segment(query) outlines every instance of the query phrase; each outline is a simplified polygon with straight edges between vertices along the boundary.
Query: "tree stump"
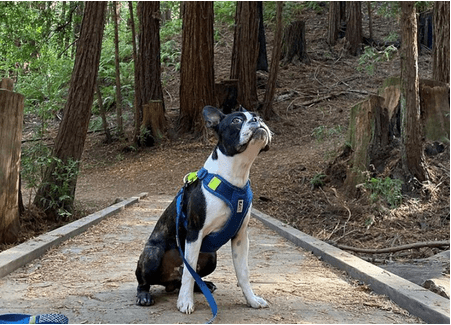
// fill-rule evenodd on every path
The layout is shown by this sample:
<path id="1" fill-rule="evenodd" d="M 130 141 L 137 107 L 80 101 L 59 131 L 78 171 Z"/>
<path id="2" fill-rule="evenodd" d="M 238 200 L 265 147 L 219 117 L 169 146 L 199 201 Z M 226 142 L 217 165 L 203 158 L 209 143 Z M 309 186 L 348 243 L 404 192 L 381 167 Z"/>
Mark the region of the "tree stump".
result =
<path id="1" fill-rule="evenodd" d="M 305 21 L 295 21 L 285 28 L 285 29 L 282 41 L 282 53 L 281 58 L 283 66 L 284 65 L 291 63 L 298 65 L 302 62 L 308 64 L 310 63 L 310 59 L 307 53 L 307 49 L 305 35 Z"/>
<path id="2" fill-rule="evenodd" d="M 22 130 L 24 101 L 24 96 L 5 89 L 0 89 L 0 243 L 12 243 L 16 241 L 20 229 L 19 216 L 19 183 L 20 161 Z M 2 82 L 2 87 L 6 84 L 12 85 L 12 81 Z"/>
<path id="3" fill-rule="evenodd" d="M 449 84 L 431 80 L 420 79 L 420 85 L 419 89 L 420 95 L 420 104 L 423 123 L 423 129 L 424 135 L 427 140 L 434 141 L 449 142 L 450 136 L 450 100 L 449 102 L 450 94 Z"/>
<path id="4" fill-rule="evenodd" d="M 390 147 L 391 141 L 389 134 L 390 125 L 397 125 L 391 119 L 396 118 L 396 114 L 391 114 L 385 105 L 385 100 L 383 97 L 371 95 L 368 99 L 352 107 L 351 112 L 348 137 L 348 141 L 353 151 L 351 158 L 349 160 L 349 166 L 346 176 L 345 184 L 350 194 L 355 194 L 356 189 L 356 185 L 365 181 L 365 177 L 364 173 L 369 169 L 371 163 L 378 172 L 383 172 L 386 163 L 392 148 Z"/>
<path id="5" fill-rule="evenodd" d="M 160 140 L 163 136 L 165 128 L 165 120 L 162 100 L 152 100 L 147 104 L 143 105 L 143 118 L 141 128 L 141 141 L 147 146 L 152 146 Z"/>
<path id="6" fill-rule="evenodd" d="M 238 91 L 238 87 L 239 79 L 226 79 L 228 80 L 223 80 L 215 84 L 215 96 L 216 106 L 222 109 L 224 114 L 230 114 L 235 107 L 236 107 L 238 103 L 237 99 Z"/>
<path id="7" fill-rule="evenodd" d="M 345 170 L 345 175 L 341 176 L 338 181 L 344 182 L 347 192 L 352 196 L 357 193 L 356 185 L 365 181 L 365 174 L 369 171 L 386 177 L 391 176 L 404 180 L 408 178 L 402 169 L 401 154 L 402 141 L 401 130 L 401 82 L 399 77 L 394 77 L 386 80 L 379 93 L 380 96 L 371 96 L 366 100 L 354 106 L 351 110 L 347 141 L 350 147 L 329 166 L 326 174 L 335 180 L 338 174 Z M 420 105 L 423 127 L 423 136 L 427 141 L 444 142 L 449 142 L 450 128 L 449 116 L 450 108 L 449 99 L 450 93 L 448 84 L 430 80 L 420 79 Z"/>

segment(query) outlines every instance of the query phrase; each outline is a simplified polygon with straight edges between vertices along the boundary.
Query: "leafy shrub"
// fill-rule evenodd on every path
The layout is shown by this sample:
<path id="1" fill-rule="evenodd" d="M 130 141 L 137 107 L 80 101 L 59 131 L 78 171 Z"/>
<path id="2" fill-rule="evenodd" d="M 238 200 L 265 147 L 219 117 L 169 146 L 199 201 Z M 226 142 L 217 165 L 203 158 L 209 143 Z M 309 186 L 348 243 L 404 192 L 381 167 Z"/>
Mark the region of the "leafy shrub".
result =
<path id="1" fill-rule="evenodd" d="M 381 199 L 385 200 L 388 204 L 390 208 L 395 208 L 399 206 L 402 202 L 402 193 L 401 191 L 403 182 L 398 179 L 392 179 L 389 177 L 383 179 L 381 178 L 372 178 L 366 182 L 365 187 L 371 191 L 372 193 L 370 197 L 373 202 L 376 202 Z"/>

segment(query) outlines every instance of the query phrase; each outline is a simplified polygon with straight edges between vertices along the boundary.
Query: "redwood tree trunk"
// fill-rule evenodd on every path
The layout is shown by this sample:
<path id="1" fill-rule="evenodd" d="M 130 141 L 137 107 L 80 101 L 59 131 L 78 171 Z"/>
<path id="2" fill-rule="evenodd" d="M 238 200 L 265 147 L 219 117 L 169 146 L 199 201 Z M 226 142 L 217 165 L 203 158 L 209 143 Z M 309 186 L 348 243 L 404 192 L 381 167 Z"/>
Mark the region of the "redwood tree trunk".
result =
<path id="1" fill-rule="evenodd" d="M 150 146 L 154 145 L 155 141 L 153 134 L 161 134 L 163 130 L 152 130 L 150 127 L 152 121 L 143 121 L 143 111 L 144 107 L 154 101 L 159 100 L 162 102 L 161 109 L 153 113 L 161 115 L 155 118 L 159 121 L 164 115 L 164 104 L 161 80 L 160 45 L 159 29 L 160 3 L 156 1 L 142 2 L 138 2 L 138 13 L 140 24 L 138 56 L 137 64 L 138 68 L 138 83 L 139 91 L 135 93 L 136 99 L 136 105 L 140 113 L 138 125 L 146 125 L 148 128 L 141 130 L 138 144 L 143 145 Z"/>
<path id="2" fill-rule="evenodd" d="M 436 1 L 434 5 L 434 30 L 433 53 L 433 80 L 449 83 L 450 81 L 450 77 L 449 73 L 450 69 L 450 1 Z"/>
<path id="3" fill-rule="evenodd" d="M 347 13 L 346 34 L 346 38 L 349 43 L 349 53 L 352 55 L 358 55 L 361 53 L 362 45 L 361 46 L 362 40 L 362 25 L 361 2 L 359 1 L 351 1 L 347 3 L 346 9 Z"/>
<path id="4" fill-rule="evenodd" d="M 180 132 L 192 132 L 197 136 L 203 135 L 204 130 L 204 126 L 202 118 L 202 109 L 207 105 L 215 105 L 214 80 L 214 46 L 213 23 L 214 19 L 213 2 L 201 1 L 195 2 L 186 2 L 184 11 L 183 22 L 183 31 L 181 65 L 180 104 Z"/>
<path id="5" fill-rule="evenodd" d="M 340 2 L 336 1 L 330 1 L 329 3 L 328 24 L 328 39 L 329 45 L 333 46 L 335 45 L 338 38 L 338 36 L 340 28 L 341 21 L 340 10 Z"/>
<path id="6" fill-rule="evenodd" d="M 274 46 L 272 55 L 270 72 L 266 89 L 262 110 L 264 119 L 268 120 L 277 114 L 273 111 L 272 103 L 275 92 L 277 78 L 279 66 L 279 60 L 281 55 L 282 39 L 282 16 L 283 2 L 277 2 L 277 6 L 276 19 L 277 23 L 276 32 L 274 39 Z"/>
<path id="7" fill-rule="evenodd" d="M 234 42 L 232 52 L 232 59 L 230 79 L 238 79 L 238 93 L 237 100 L 239 104 L 250 110 L 254 110 L 258 105 L 256 74 L 258 51 L 258 29 L 259 23 L 257 7 L 257 2 L 243 1 L 238 1 L 236 11 L 236 21 L 234 37 Z"/>
<path id="8" fill-rule="evenodd" d="M 428 178 L 424 163 L 421 116 L 419 92 L 418 61 L 417 30 L 417 25 L 414 2 L 411 1 L 407 2 L 401 2 L 401 29 L 402 37 L 401 72 L 401 85 L 403 100 L 400 102 L 405 105 L 401 110 L 403 115 L 403 167 L 405 171 L 415 177 L 420 181 L 424 181 Z"/>
<path id="9" fill-rule="evenodd" d="M 82 155 L 90 118 L 100 58 L 105 16 L 106 2 L 86 2 L 85 6 L 80 35 L 77 46 L 75 61 L 69 88 L 68 97 L 64 110 L 64 116 L 59 128 L 54 147 L 53 156 L 66 164 L 69 160 L 80 161 Z M 54 188 L 62 185 L 58 179 L 57 165 L 54 163 L 47 168 L 42 184 L 35 197 L 34 204 L 45 210 L 48 216 L 57 218 L 59 209 L 72 212 L 77 178 L 75 174 L 67 188 L 68 197 L 62 198 L 55 193 Z"/>
<path id="10" fill-rule="evenodd" d="M 9 244 L 16 241 L 20 229 L 19 216 L 19 177 L 21 145 L 23 117 L 24 99 L 23 95 L 4 89 L 0 89 L 0 244 Z"/>
<path id="11" fill-rule="evenodd" d="M 113 1 L 113 9 L 112 7 L 114 29 L 115 45 L 115 60 L 116 82 L 116 106 L 117 132 L 119 136 L 123 136 L 123 129 L 122 108 L 122 104 L 121 87 L 120 76 L 119 53 L 119 42 L 118 29 L 119 19 L 117 11 L 118 11 L 117 1 Z"/>

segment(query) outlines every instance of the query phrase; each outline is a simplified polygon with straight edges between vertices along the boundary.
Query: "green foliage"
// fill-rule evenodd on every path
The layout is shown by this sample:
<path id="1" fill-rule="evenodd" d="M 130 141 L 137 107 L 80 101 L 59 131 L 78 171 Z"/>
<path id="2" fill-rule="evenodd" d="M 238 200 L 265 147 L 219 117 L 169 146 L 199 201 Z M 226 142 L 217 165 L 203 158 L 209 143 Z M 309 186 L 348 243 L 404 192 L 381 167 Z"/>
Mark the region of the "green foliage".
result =
<path id="1" fill-rule="evenodd" d="M 369 75 L 374 75 L 378 62 L 386 61 L 390 61 L 398 51 L 394 45 L 387 46 L 384 51 L 378 51 L 370 46 L 365 46 L 364 50 L 364 54 L 360 55 L 358 64 L 357 71 L 361 72 L 364 71 Z"/>
<path id="2" fill-rule="evenodd" d="M 381 199 L 388 203 L 390 208 L 395 208 L 399 206 L 402 202 L 402 191 L 401 193 L 402 185 L 402 181 L 398 179 L 392 179 L 388 177 L 383 179 L 381 178 L 372 178 L 365 183 L 365 187 L 371 191 L 372 193 L 370 197 L 373 202 L 377 202 Z"/>
<path id="3" fill-rule="evenodd" d="M 78 174 L 78 162 L 69 158 L 66 164 L 60 159 L 52 156 L 51 150 L 42 142 L 38 142 L 30 146 L 23 149 L 21 161 L 22 161 L 21 176 L 26 188 L 31 190 L 31 192 L 36 192 L 38 188 L 46 184 L 44 181 L 45 172 L 51 166 L 55 166 L 53 173 L 54 183 L 48 183 L 50 189 L 49 196 L 53 199 L 44 199 L 46 208 L 53 208 L 58 207 L 58 213 L 61 218 L 68 218 L 71 214 L 71 210 L 66 202 L 73 202 L 72 185 Z"/>
<path id="4" fill-rule="evenodd" d="M 54 157 L 49 157 L 48 162 L 49 165 L 55 165 L 52 175 L 55 182 L 47 184 L 50 186 L 49 196 L 51 199 L 42 198 L 46 201 L 44 205 L 50 209 L 57 209 L 59 217 L 67 218 L 72 215 L 72 210 L 71 206 L 74 199 L 74 194 L 72 191 L 73 187 L 73 183 L 78 175 L 79 170 L 78 168 L 79 162 L 70 158 L 69 158 L 65 164 L 61 159 Z"/>
<path id="5" fill-rule="evenodd" d="M 312 136 L 319 142 L 331 137 L 341 134 L 342 134 L 344 128 L 340 125 L 337 126 L 332 128 L 328 128 L 327 126 L 319 126 L 314 129 L 312 133 Z"/>
<path id="6" fill-rule="evenodd" d="M 327 176 L 321 173 L 317 173 L 310 181 L 311 186 L 312 184 L 312 188 L 316 188 L 321 187 L 324 185 L 324 178 Z"/>
<path id="7" fill-rule="evenodd" d="M 181 35 L 182 29 L 182 19 L 172 19 L 171 21 L 167 21 L 160 29 L 160 43 L 164 43 L 173 38 L 173 37 L 177 35 Z"/>
<path id="8" fill-rule="evenodd" d="M 235 22 L 236 5 L 236 1 L 214 1 L 214 9 L 215 21 L 218 21 L 230 25 L 228 26 L 233 26 Z"/>
<path id="9" fill-rule="evenodd" d="M 44 177 L 45 170 L 48 165 L 50 161 L 51 150 L 45 145 L 41 142 L 37 142 L 31 146 L 24 147 L 22 150 L 21 161 L 22 164 L 21 169 L 21 174 L 22 180 L 28 189 L 36 191 L 39 187 Z"/>
<path id="10" fill-rule="evenodd" d="M 161 44 L 160 53 L 160 57 L 161 63 L 169 67 L 174 66 L 177 72 L 178 71 L 180 70 L 180 64 L 181 50 L 177 45 L 177 44 L 174 40 L 170 40 L 166 42 Z"/>

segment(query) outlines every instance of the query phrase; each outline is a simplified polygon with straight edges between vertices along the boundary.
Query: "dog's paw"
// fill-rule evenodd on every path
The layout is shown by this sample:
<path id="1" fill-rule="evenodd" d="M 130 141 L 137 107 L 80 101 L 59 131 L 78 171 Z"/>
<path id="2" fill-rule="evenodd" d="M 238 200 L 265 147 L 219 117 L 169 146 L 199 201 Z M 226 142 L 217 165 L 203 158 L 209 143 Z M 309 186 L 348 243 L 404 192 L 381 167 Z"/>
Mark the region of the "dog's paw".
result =
<path id="1" fill-rule="evenodd" d="M 205 284 L 211 293 L 213 293 L 217 288 L 214 284 L 214 283 L 207 281 L 205 281 Z M 194 292 L 201 293 L 202 293 L 202 291 L 198 285 L 199 284 L 195 283 L 194 288 Z"/>
<path id="2" fill-rule="evenodd" d="M 147 306 L 155 305 L 154 304 L 155 302 L 153 298 L 149 292 L 141 292 L 137 294 L 136 305 Z"/>
<path id="3" fill-rule="evenodd" d="M 251 299 L 248 300 L 248 304 L 253 308 L 257 308 L 255 309 L 261 308 L 265 308 L 269 307 L 268 303 L 262 298 L 254 295 Z"/>
<path id="4" fill-rule="evenodd" d="M 194 311 L 195 307 L 193 297 L 179 297 L 177 303 L 177 307 L 180 312 L 187 314 L 192 314 Z"/>

